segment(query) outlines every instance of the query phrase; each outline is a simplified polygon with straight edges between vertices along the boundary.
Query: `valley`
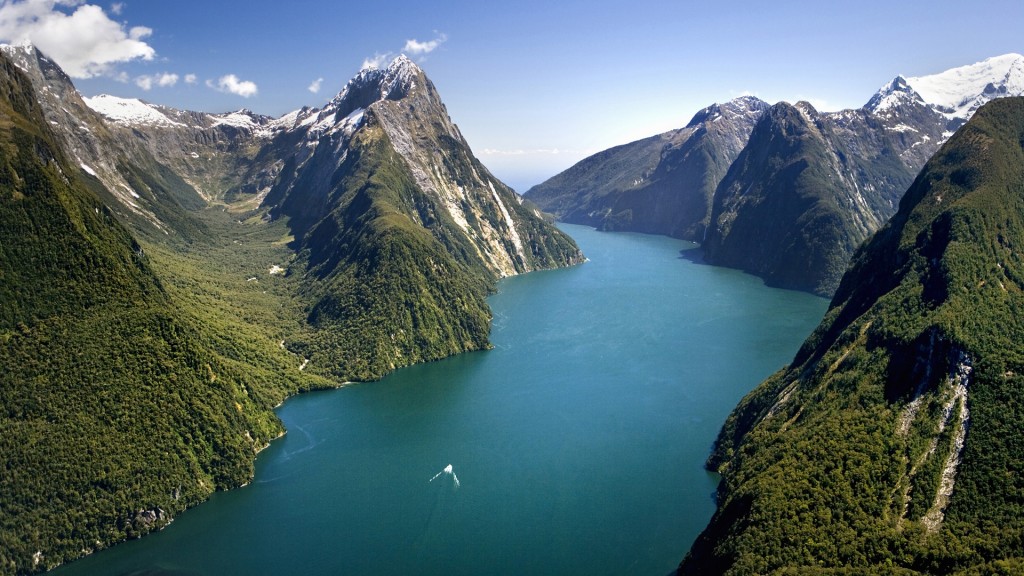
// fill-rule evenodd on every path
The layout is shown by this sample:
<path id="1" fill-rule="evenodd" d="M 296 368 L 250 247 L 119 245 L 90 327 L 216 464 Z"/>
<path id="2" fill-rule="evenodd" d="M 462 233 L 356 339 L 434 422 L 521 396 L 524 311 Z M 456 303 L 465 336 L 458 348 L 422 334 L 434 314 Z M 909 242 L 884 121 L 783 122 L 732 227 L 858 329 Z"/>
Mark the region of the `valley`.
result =
<path id="1" fill-rule="evenodd" d="M 273 118 L 244 109 L 227 113 L 194 112 L 106 95 L 83 97 L 63 68 L 29 43 L 0 48 L 0 395 L 0 573 L 226 572 L 246 562 L 285 562 L 274 573 L 324 571 L 463 573 L 664 573 L 679 561 L 680 574 L 929 573 L 977 574 L 1021 568 L 1020 462 L 1021 282 L 1024 56 L 1008 54 L 928 76 L 894 78 L 860 108 L 824 113 L 806 101 L 771 103 L 747 95 L 700 110 L 685 127 L 596 153 L 521 196 L 492 174 L 469 146 L 425 71 L 405 54 L 368 61 L 331 100 Z M 289 558 L 248 558 L 248 538 L 264 537 L 268 551 L 284 526 L 299 524 Z M 207 557 L 180 558 L 214 541 Z M 339 530 L 347 547 L 330 556 Z M 282 403 L 312 389 L 324 394 Z M 252 504 L 275 513 L 253 518 Z M 290 432 L 280 418 L 297 414 Z"/>

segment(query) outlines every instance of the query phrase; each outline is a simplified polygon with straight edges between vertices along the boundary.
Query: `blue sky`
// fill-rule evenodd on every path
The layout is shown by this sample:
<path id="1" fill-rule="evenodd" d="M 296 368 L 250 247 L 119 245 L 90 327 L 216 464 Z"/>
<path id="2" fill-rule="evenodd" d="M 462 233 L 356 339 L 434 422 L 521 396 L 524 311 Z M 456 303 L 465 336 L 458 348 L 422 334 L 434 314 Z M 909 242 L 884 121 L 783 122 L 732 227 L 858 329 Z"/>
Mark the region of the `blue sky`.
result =
<path id="1" fill-rule="evenodd" d="M 824 111 L 861 106 L 894 75 L 925 75 L 1010 52 L 1024 53 L 1024 0 L 811 2 L 574 1 L 407 1 L 245 0 L 0 0 L 0 42 L 34 41 L 69 71 L 83 95 L 107 93 L 188 109 L 217 112 L 246 108 L 275 117 L 304 105 L 319 106 L 334 96 L 365 62 L 405 53 L 417 61 L 436 85 L 452 117 L 479 157 L 501 178 L 522 192 L 593 152 L 682 126 L 701 107 L 750 93 L 770 102 L 808 100 Z"/>

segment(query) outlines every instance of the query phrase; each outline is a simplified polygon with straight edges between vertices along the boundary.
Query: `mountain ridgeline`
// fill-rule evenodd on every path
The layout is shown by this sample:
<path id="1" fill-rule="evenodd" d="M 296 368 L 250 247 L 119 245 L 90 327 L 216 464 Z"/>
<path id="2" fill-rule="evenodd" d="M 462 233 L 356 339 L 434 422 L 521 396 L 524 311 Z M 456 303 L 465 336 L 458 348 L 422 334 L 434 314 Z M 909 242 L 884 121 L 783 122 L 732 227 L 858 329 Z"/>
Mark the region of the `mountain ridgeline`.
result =
<path id="1" fill-rule="evenodd" d="M 894 218 L 857 250 L 822 323 L 803 345 L 790 366 L 769 378 L 746 397 L 726 421 L 708 465 L 722 474 L 717 512 L 680 567 L 681 574 L 965 574 L 1020 573 L 1024 568 L 1024 470 L 1024 437 L 1020 399 L 1024 391 L 1024 321 L 1019 314 L 1024 301 L 1024 98 L 1006 98 L 987 103 L 939 150 L 908 189 Z"/>
<path id="2" fill-rule="evenodd" d="M 1024 94 L 1024 56 L 1007 55 L 933 76 L 893 79 L 859 109 L 821 114 L 806 102 L 770 105 L 748 96 L 703 110 L 685 128 L 604 151 L 586 159 L 527 192 L 526 196 L 564 221 L 592 225 L 604 230 L 624 230 L 663 234 L 701 243 L 705 261 L 761 275 L 769 285 L 832 295 L 856 247 L 895 213 L 900 197 L 932 153 L 982 104 L 994 98 Z"/>
<path id="3" fill-rule="evenodd" d="M 254 455 L 284 430 L 271 409 L 294 392 L 377 378 L 398 367 L 488 347 L 490 312 L 485 299 L 499 277 L 582 262 L 577 246 L 477 162 L 422 70 L 402 56 L 385 69 L 364 70 L 324 109 L 305 108 L 276 120 L 243 111 L 222 115 L 180 111 L 112 97 L 82 98 L 61 69 L 33 47 L 4 47 L 0 56 L 0 234 L 0 351 L 5 369 L 0 379 L 0 421 L 5 465 L 0 473 L 0 574 L 34 573 L 164 526 L 179 512 L 218 491 L 252 479 Z"/>

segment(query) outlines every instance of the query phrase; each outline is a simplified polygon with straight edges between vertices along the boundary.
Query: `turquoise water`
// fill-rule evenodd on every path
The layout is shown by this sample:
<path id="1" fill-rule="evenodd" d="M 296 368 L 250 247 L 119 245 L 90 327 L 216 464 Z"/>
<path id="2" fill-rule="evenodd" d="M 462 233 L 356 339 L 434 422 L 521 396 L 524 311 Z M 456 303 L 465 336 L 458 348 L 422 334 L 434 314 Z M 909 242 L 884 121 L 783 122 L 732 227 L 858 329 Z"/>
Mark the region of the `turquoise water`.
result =
<path id="1" fill-rule="evenodd" d="M 278 412 L 290 432 L 259 455 L 253 484 L 221 494 L 182 515 L 164 531 L 115 547 L 57 570 L 56 574 L 368 574 L 669 574 L 713 514 L 716 478 L 701 467 L 719 427 L 738 400 L 766 376 L 787 363 L 823 313 L 828 302 L 805 294 L 767 288 L 756 278 L 734 271 L 696 264 L 679 256 L 691 244 L 663 237 L 606 233 L 565 225 L 591 260 L 575 268 L 536 273 L 505 280 L 490 301 L 495 314 L 492 336 L 495 349 L 401 370 L 379 382 L 293 397 Z"/>

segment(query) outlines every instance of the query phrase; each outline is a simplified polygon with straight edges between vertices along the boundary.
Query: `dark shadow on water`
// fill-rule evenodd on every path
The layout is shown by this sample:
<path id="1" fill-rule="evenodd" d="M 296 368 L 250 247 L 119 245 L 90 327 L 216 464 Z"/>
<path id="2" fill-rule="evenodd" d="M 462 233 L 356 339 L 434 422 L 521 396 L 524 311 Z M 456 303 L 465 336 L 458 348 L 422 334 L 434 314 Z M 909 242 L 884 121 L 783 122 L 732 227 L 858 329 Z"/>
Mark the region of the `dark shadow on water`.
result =
<path id="1" fill-rule="evenodd" d="M 680 250 L 680 259 L 686 260 L 696 264 L 711 266 L 704 258 L 703 252 L 701 246 L 694 246 L 694 247 L 682 250 Z"/>

